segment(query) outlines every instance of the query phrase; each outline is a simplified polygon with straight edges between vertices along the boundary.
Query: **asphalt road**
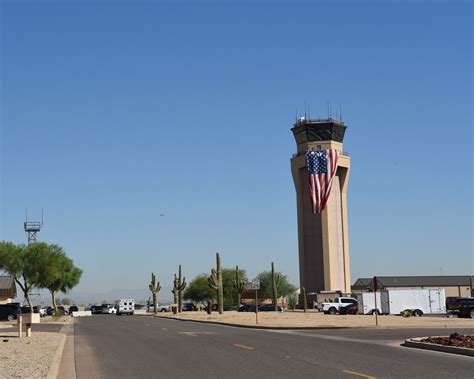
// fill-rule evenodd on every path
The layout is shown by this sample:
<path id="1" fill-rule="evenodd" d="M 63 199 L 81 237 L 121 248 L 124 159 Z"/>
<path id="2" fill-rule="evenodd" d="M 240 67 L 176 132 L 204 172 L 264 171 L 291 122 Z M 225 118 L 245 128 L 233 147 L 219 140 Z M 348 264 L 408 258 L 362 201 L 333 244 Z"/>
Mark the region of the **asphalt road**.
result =
<path id="1" fill-rule="evenodd" d="M 246 329 L 149 317 L 129 316 L 97 316 L 76 319 L 74 326 L 74 356 L 77 378 L 136 378 L 181 377 L 205 378 L 218 377 L 301 377 L 342 378 L 379 377 L 474 378 L 474 358 L 400 347 L 400 343 L 406 338 L 430 335 L 445 335 L 454 331 L 447 329 L 338 329 L 310 331 L 274 331 Z M 474 329 L 464 329 L 457 332 L 474 334 Z"/>

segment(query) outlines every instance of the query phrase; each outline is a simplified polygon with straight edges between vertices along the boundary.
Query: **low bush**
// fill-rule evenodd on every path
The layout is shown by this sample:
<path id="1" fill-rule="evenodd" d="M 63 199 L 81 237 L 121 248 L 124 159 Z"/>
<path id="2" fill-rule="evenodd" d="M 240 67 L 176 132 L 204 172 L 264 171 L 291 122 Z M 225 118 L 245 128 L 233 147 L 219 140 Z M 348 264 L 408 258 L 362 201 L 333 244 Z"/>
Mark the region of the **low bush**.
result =
<path id="1" fill-rule="evenodd" d="M 411 310 L 407 309 L 403 311 L 402 310 L 401 315 L 404 317 L 409 317 L 413 316 L 413 312 Z"/>

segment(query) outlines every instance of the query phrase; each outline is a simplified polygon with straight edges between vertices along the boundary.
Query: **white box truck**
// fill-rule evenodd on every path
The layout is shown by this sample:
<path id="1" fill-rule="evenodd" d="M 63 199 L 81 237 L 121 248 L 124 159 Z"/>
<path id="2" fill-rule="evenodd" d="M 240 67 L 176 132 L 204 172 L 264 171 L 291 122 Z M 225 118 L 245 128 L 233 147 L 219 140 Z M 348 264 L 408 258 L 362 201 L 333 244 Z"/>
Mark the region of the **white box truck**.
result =
<path id="1" fill-rule="evenodd" d="M 117 301 L 116 300 L 115 306 L 117 315 L 127 314 L 128 315 L 133 315 L 134 313 L 134 309 L 135 303 L 134 299 L 121 299 Z"/>
<path id="2" fill-rule="evenodd" d="M 358 308 L 358 314 L 375 314 L 376 310 L 375 303 L 375 296 L 376 296 L 378 314 L 382 314 L 381 299 L 381 293 L 377 291 L 374 297 L 374 292 L 364 292 L 357 294 Z"/>
<path id="3" fill-rule="evenodd" d="M 446 314 L 446 301 L 444 289 L 436 288 L 438 289 L 394 289 L 381 291 L 381 309 L 383 314 L 387 314 L 398 315 L 405 310 L 409 310 L 412 311 L 413 315 L 418 317 L 424 314 Z"/>

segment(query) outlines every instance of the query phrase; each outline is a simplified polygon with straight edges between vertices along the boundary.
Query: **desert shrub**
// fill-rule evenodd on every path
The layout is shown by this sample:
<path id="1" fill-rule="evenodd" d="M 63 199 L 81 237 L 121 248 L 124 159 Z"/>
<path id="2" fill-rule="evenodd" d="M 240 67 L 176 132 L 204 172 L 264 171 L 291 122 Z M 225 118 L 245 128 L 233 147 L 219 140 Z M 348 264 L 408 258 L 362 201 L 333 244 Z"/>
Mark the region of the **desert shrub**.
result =
<path id="1" fill-rule="evenodd" d="M 297 294 L 293 293 L 293 294 L 288 295 L 287 300 L 289 310 L 290 308 L 293 312 L 295 310 L 298 302 L 298 298 Z"/>
<path id="2" fill-rule="evenodd" d="M 411 310 L 407 309 L 403 311 L 402 310 L 401 315 L 404 317 L 410 317 L 414 314 L 413 313 Z"/>

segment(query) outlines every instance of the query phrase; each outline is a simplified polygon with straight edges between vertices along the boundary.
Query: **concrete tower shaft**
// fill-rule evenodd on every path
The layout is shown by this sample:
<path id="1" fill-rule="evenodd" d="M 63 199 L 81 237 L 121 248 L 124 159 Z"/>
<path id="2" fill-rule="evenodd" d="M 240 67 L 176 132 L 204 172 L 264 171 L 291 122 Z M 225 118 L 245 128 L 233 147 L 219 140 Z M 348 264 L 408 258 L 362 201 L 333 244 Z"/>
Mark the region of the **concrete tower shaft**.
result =
<path id="1" fill-rule="evenodd" d="M 350 293 L 350 279 L 349 246 L 347 219 L 347 192 L 350 170 L 350 158 L 343 150 L 343 141 L 346 125 L 340 121 L 331 119 L 319 120 L 309 120 L 303 119 L 294 124 L 292 129 L 297 145 L 297 152 L 291 160 L 291 169 L 297 197 L 297 209 L 299 256 L 300 286 L 305 287 L 307 292 L 334 291 L 339 290 L 345 293 Z M 305 154 L 306 150 L 324 150 L 335 149 L 339 150 L 338 166 L 333 179 L 332 189 L 325 210 L 320 214 L 313 214 L 309 192 L 308 174 Z"/>

